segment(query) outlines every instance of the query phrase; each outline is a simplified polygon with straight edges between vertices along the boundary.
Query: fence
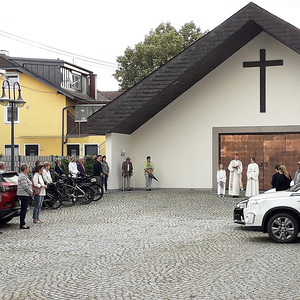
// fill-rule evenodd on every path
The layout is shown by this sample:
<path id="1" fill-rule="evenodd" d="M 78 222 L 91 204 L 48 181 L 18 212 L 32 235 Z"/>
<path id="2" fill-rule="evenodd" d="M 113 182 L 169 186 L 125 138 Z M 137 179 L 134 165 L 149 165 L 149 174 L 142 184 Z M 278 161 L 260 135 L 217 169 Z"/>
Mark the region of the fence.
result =
<path id="1" fill-rule="evenodd" d="M 20 166 L 25 163 L 29 166 L 29 170 L 31 170 L 34 166 L 35 168 L 35 163 L 38 159 L 39 160 L 43 162 L 49 162 L 53 165 L 55 161 L 55 160 L 60 159 L 64 159 L 64 158 L 68 160 L 70 159 L 70 156 L 57 156 L 53 155 L 47 156 L 25 156 L 17 155 L 19 156 L 15 156 L 15 170 L 18 171 L 20 170 Z M 5 163 L 6 167 L 7 170 L 11 170 L 11 156 L 0 156 L 0 161 L 2 161 Z M 99 145 L 99 154 L 104 155 L 105 155 L 106 145 L 105 141 Z"/>
<path id="2" fill-rule="evenodd" d="M 70 157 L 68 156 L 52 156 L 54 155 L 48 156 L 23 156 L 17 155 L 19 156 L 15 156 L 15 170 L 18 171 L 20 170 L 20 166 L 25 163 L 29 166 L 29 170 L 31 170 L 34 166 L 35 168 L 35 161 L 39 160 L 43 162 L 49 161 L 53 165 L 56 159 L 61 159 L 65 158 L 69 160 Z M 5 162 L 7 171 L 8 170 L 11 170 L 11 156 L 2 156 L 0 159 L 1 161 Z"/>

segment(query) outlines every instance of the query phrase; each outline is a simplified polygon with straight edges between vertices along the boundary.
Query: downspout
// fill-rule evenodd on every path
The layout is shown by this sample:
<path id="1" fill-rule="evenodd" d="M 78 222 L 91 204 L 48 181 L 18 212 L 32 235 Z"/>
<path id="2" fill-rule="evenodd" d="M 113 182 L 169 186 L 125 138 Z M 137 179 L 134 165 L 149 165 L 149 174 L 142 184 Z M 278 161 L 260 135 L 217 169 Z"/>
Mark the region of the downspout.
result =
<path id="1" fill-rule="evenodd" d="M 67 137 L 65 141 L 64 140 L 64 111 L 69 108 L 74 107 L 76 106 L 74 105 L 69 105 L 71 106 L 67 106 L 62 109 L 62 144 L 61 155 L 64 156 L 64 144 L 68 143 L 67 142 Z"/>

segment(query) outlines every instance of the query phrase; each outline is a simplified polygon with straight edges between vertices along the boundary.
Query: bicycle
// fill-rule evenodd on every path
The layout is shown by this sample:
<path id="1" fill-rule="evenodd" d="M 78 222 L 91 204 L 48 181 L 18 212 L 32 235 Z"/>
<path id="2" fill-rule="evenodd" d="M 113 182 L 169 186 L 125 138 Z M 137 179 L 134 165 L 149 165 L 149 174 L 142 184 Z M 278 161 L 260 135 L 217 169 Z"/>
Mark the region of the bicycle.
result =
<path id="1" fill-rule="evenodd" d="M 55 182 L 48 185 L 48 187 L 46 189 L 46 194 L 44 197 L 43 203 L 41 209 L 45 209 L 48 208 L 53 209 L 57 209 L 62 205 L 63 197 L 62 193 L 59 191 L 59 187 L 57 182 Z M 29 204 L 30 206 L 34 207 L 35 203 L 34 197 L 33 195 L 30 199 Z"/>
<path id="2" fill-rule="evenodd" d="M 92 187 L 95 192 L 94 198 L 93 201 L 97 201 L 101 199 L 103 197 L 104 191 L 103 186 L 97 182 L 97 179 L 93 176 L 87 176 L 86 179 L 85 183 L 90 186 Z"/>
<path id="3" fill-rule="evenodd" d="M 90 203 L 93 201 L 95 193 L 93 189 L 88 185 L 83 183 L 78 183 L 77 178 L 73 178 L 69 176 L 64 178 L 60 176 L 60 178 L 64 183 L 59 189 L 62 194 L 62 205 L 65 206 L 72 206 L 77 202 L 78 202 L 85 205 Z"/>
<path id="4" fill-rule="evenodd" d="M 46 194 L 44 198 L 44 202 L 49 208 L 54 209 L 58 209 L 62 204 L 63 196 L 61 192 L 59 191 L 60 183 L 61 182 L 54 182 L 50 184 L 49 184 L 46 190 Z"/>

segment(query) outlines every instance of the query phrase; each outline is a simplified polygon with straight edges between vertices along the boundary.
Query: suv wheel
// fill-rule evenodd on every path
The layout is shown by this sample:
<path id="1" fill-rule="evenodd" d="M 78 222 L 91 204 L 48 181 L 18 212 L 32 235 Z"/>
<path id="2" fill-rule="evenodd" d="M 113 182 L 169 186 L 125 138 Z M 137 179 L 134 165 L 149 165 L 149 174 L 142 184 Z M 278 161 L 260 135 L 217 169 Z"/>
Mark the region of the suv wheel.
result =
<path id="1" fill-rule="evenodd" d="M 299 230 L 298 228 L 299 228 L 298 224 L 295 218 L 289 214 L 282 212 L 284 213 L 279 213 L 271 217 L 267 225 L 267 230 L 270 237 L 273 241 L 280 243 L 286 243 L 293 242 L 296 238 L 298 234 Z"/>

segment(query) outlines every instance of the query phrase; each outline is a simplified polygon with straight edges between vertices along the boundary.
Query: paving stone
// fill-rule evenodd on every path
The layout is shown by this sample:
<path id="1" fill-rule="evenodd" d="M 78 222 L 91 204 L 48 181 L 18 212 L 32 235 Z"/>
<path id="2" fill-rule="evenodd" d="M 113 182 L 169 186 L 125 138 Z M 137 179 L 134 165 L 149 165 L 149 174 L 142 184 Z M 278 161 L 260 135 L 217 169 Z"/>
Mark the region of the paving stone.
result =
<path id="1" fill-rule="evenodd" d="M 192 190 L 156 190 L 149 192 L 144 191 L 118 192 L 107 194 L 98 202 L 59 209 L 42 211 L 40 218 L 46 222 L 42 224 L 31 224 L 32 208 L 27 213 L 27 223 L 32 227 L 28 230 L 19 230 L 18 219 L 13 219 L 10 223 L 0 227 L 4 233 L 0 236 L 1 277 L 0 284 L 0 300 L 38 299 L 175 299 L 300 299 L 299 292 L 300 267 L 297 261 L 299 254 L 299 239 L 294 244 L 282 245 L 271 242 L 267 235 L 257 231 L 253 232 L 233 223 L 232 219 L 234 205 L 237 200 L 229 197 L 218 198 L 215 193 Z"/>

